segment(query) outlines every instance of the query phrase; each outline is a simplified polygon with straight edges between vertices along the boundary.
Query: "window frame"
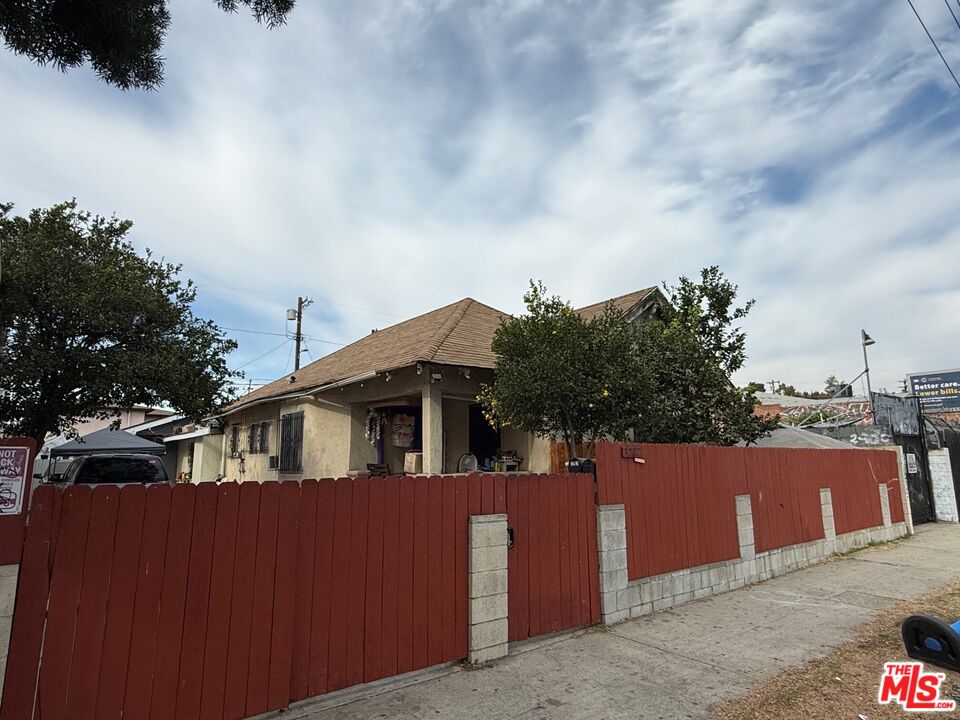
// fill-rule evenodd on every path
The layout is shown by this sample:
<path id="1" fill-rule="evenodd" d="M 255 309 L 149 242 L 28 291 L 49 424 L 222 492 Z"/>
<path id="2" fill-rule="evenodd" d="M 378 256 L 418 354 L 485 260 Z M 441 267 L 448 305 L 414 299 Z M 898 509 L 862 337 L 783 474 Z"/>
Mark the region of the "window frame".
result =
<path id="1" fill-rule="evenodd" d="M 279 446 L 277 468 L 279 474 L 289 474 L 302 473 L 303 467 L 303 442 L 304 412 L 302 410 L 280 415 Z"/>

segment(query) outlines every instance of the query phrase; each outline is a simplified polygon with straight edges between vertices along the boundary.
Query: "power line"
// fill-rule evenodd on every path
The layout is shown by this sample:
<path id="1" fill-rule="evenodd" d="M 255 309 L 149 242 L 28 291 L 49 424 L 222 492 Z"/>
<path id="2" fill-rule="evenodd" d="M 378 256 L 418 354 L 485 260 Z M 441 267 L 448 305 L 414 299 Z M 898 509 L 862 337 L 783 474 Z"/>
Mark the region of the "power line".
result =
<path id="1" fill-rule="evenodd" d="M 247 329 L 245 328 L 220 327 L 221 330 L 236 332 L 240 332 L 280 337 L 285 337 L 292 339 L 288 334 L 284 333 Z M 301 336 L 303 337 L 318 342 L 344 347 L 347 343 L 345 343 L 318 338 L 306 335 Z"/>
<path id="2" fill-rule="evenodd" d="M 952 8 L 949 3 L 949 0 L 944 0 L 945 4 L 947 8 L 954 20 L 957 25 L 958 29 L 960 29 L 960 20 L 954 12 Z"/>
<path id="3" fill-rule="evenodd" d="M 960 88 L 960 81 L 954 73 L 933 37 L 927 28 L 920 15 L 913 4 L 912 0 L 906 0 L 910 6 L 927 35 L 954 81 L 959 90 Z"/>
<path id="4" fill-rule="evenodd" d="M 241 369 L 269 355 L 282 347 L 292 341 L 288 338 L 283 341 L 283 342 L 259 356 L 235 368 L 235 370 Z"/>

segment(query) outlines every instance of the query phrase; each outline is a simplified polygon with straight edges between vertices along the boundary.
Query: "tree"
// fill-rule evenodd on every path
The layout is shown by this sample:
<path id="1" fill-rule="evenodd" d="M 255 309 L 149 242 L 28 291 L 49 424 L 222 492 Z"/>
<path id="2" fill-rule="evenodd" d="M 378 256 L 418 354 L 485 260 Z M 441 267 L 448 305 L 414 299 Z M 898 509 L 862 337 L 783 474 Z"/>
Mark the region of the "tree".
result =
<path id="1" fill-rule="evenodd" d="M 756 416 L 753 411 L 757 403 L 754 388 L 741 389 L 732 384 L 725 367 L 739 368 L 738 362 L 728 355 L 718 358 L 714 350 L 704 347 L 697 331 L 698 313 L 688 314 L 675 313 L 668 321 L 652 320 L 638 328 L 643 361 L 653 372 L 653 392 L 650 404 L 640 415 L 634 430 L 634 437 L 637 441 L 659 443 L 701 443 L 721 445 L 731 445 L 741 441 L 751 442 L 767 434 L 777 426 L 777 421 Z"/>
<path id="2" fill-rule="evenodd" d="M 42 65 L 50 64 L 62 71 L 79 66 L 88 61 L 103 81 L 125 90 L 132 88 L 156 89 L 163 81 L 163 59 L 160 54 L 164 38 L 170 22 L 167 0 L 42 0 L 4 1 L 0 5 L 0 33 L 9 49 L 15 53 L 25 55 Z M 272 28 L 283 24 L 295 0 L 216 0 L 218 7 L 229 12 L 236 12 L 241 5 L 249 7 L 257 21 Z"/>
<path id="3" fill-rule="evenodd" d="M 48 433 L 61 433 L 83 417 L 111 417 L 105 408 L 166 403 L 197 420 L 231 398 L 228 380 L 238 375 L 228 370 L 225 356 L 237 346 L 212 323 L 196 317 L 190 309 L 196 295 L 192 282 L 179 280 L 180 266 L 154 260 L 149 250 L 140 257 L 126 238 L 133 223 L 113 217 L 108 219 L 78 210 L 74 200 L 19 217 L 11 215 L 12 205 L 0 205 L 0 336 L 3 340 L 0 370 L 0 428 L 4 433 L 30 436 L 41 442 Z"/>
<path id="4" fill-rule="evenodd" d="M 730 444 L 758 439 L 776 426 L 776 421 L 753 415 L 756 400 L 753 388 L 739 389 L 730 382 L 730 374 L 740 369 L 745 361 L 745 333 L 733 323 L 746 314 L 753 301 L 740 308 L 733 307 L 737 289 L 714 267 L 703 271 L 699 284 L 682 277 L 665 319 L 641 320 L 632 326 L 622 313 L 609 304 L 601 317 L 587 321 L 558 297 L 547 297 L 543 284 L 533 284 L 524 298 L 528 314 L 502 323 L 492 343 L 497 360 L 493 385 L 484 387 L 480 398 L 491 419 L 539 436 L 563 440 L 572 458 L 577 444 L 606 438 L 649 442 Z"/>
<path id="5" fill-rule="evenodd" d="M 482 388 L 480 397 L 490 421 L 544 437 L 561 438 L 567 446 L 569 457 L 575 457 L 577 444 L 605 438 L 626 439 L 638 416 L 648 392 L 649 374 L 642 364 L 636 347 L 637 337 L 622 314 L 609 307 L 601 316 L 588 321 L 574 311 L 568 303 L 554 296 L 548 297 L 542 283 L 532 283 L 524 298 L 527 314 L 502 323 L 495 335 L 492 346 L 497 356 L 495 380 Z"/>

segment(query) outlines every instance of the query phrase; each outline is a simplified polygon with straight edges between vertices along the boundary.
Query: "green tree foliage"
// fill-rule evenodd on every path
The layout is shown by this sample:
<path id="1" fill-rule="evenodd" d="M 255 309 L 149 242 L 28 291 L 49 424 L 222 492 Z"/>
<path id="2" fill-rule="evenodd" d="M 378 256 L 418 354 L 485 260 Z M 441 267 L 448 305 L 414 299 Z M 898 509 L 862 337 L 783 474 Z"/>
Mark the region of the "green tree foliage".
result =
<path id="1" fill-rule="evenodd" d="M 544 437 L 562 438 L 572 455 L 575 444 L 607 438 L 648 442 L 732 444 L 741 441 L 754 441 L 776 427 L 776 421 L 754 416 L 754 387 L 736 388 L 729 378 L 746 360 L 744 331 L 733 324 L 745 316 L 753 302 L 735 308 L 736 288 L 715 267 L 704 269 L 699 283 L 681 277 L 664 318 L 647 320 L 632 326 L 611 304 L 601 317 L 587 321 L 556 296 L 548 298 L 542 285 L 533 285 L 525 297 L 527 314 L 502 324 L 492 346 L 498 357 L 494 385 L 484 388 L 481 399 L 492 419 Z"/>
<path id="2" fill-rule="evenodd" d="M 736 322 L 747 316 L 755 301 L 751 299 L 739 307 L 735 305 L 738 287 L 727 279 L 716 265 L 702 269 L 698 283 L 682 276 L 675 287 L 665 286 L 673 307 L 664 320 L 653 319 L 637 328 L 644 363 L 653 373 L 654 398 L 651 407 L 642 415 L 635 429 L 635 439 L 646 442 L 732 444 L 742 441 L 752 442 L 768 433 L 777 426 L 776 420 L 760 418 L 752 413 L 757 402 L 754 387 L 738 388 L 730 380 L 731 375 L 741 369 L 746 359 L 746 334 Z"/>
<path id="3" fill-rule="evenodd" d="M 103 81 L 125 90 L 132 88 L 155 89 L 163 82 L 163 59 L 160 53 L 170 19 L 167 0 L 3 0 L 0 4 L 0 33 L 9 49 L 32 59 L 42 65 L 52 65 L 62 71 L 79 66 L 88 61 Z M 218 7 L 233 13 L 242 5 L 250 9 L 257 21 L 273 27 L 283 24 L 295 0 L 216 0 Z"/>
<path id="4" fill-rule="evenodd" d="M 138 255 L 126 238 L 132 222 L 83 213 L 72 200 L 22 217 L 11 215 L 12 205 L 0 205 L 0 335 L 3 339 L 0 373 L 0 430 L 41 440 L 48 433 L 61 433 L 82 417 L 110 417 L 104 408 L 167 403 L 196 420 L 230 399 L 228 380 L 236 375 L 227 369 L 225 356 L 237 346 L 211 322 L 195 317 L 190 308 L 196 294 L 192 282 L 178 279 L 180 267 Z"/>
<path id="5" fill-rule="evenodd" d="M 548 297 L 543 284 L 533 283 L 524 298 L 528 314 L 501 324 L 492 346 L 498 357 L 494 384 L 483 388 L 481 398 L 490 420 L 541 436 L 560 438 L 566 443 L 570 457 L 574 457 L 576 444 L 593 442 L 607 436 L 624 440 L 640 412 L 648 385 L 648 374 L 636 349 L 636 337 L 623 315 L 610 308 L 601 316 L 587 321 L 557 296 Z"/>

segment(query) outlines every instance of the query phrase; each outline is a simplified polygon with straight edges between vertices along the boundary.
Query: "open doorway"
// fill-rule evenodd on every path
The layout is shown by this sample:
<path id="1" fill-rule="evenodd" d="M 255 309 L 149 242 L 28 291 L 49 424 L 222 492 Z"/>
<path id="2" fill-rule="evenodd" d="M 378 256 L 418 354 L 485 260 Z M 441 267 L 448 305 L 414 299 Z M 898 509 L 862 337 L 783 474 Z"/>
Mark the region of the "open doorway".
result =
<path id="1" fill-rule="evenodd" d="M 470 452 L 476 456 L 479 464 L 483 466 L 486 459 L 496 456 L 500 447 L 500 432 L 491 426 L 483 414 L 480 404 L 470 404 L 469 409 L 469 442 Z"/>

